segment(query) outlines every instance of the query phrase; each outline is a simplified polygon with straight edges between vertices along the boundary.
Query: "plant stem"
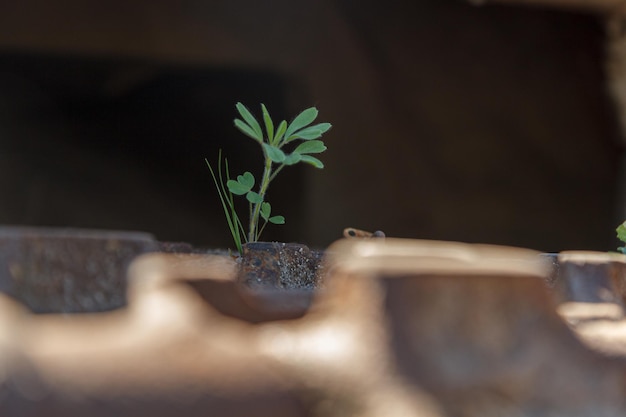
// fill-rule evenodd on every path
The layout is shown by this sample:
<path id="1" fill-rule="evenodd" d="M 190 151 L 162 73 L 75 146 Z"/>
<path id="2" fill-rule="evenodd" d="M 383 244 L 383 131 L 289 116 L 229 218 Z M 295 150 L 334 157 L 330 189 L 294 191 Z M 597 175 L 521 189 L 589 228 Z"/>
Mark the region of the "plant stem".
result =
<path id="1" fill-rule="evenodd" d="M 258 238 L 263 232 L 263 231 L 268 223 L 268 220 L 265 220 L 263 224 L 258 233 L 257 238 L 258 240 Z"/>
<path id="2" fill-rule="evenodd" d="M 274 179 L 277 175 L 285 166 L 284 164 L 281 164 L 273 173 L 270 177 L 269 182 L 273 181 Z"/>
<path id="3" fill-rule="evenodd" d="M 272 161 L 267 154 L 265 156 L 265 165 L 260 187 L 259 192 L 261 199 L 261 203 L 254 203 L 253 210 L 250 219 L 248 234 L 248 242 L 256 242 L 259 236 L 257 232 L 261 205 L 265 198 L 266 193 L 272 178 Z"/>
<path id="4" fill-rule="evenodd" d="M 230 231 L 237 249 L 241 255 L 242 252 L 241 236 L 245 237 L 244 230 L 237 214 L 234 208 L 233 198 L 232 194 L 225 189 L 221 162 L 221 148 L 218 155 L 217 176 L 216 175 L 207 159 L 205 159 L 209 169 L 218 193 Z M 227 179 L 229 179 L 228 164 L 227 159 L 224 159 Z"/>

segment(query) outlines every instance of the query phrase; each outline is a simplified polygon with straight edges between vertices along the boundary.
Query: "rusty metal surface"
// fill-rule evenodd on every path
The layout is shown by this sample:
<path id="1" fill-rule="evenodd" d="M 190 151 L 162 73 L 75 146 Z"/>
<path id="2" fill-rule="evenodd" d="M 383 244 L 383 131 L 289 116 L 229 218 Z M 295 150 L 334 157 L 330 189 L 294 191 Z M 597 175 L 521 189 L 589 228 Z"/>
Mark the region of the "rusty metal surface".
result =
<path id="1" fill-rule="evenodd" d="M 328 251 L 325 286 L 301 317 L 291 319 L 268 315 L 251 307 L 237 277 L 240 267 L 232 257 L 191 254 L 149 254 L 136 259 L 129 271 L 128 306 L 110 313 L 73 315 L 33 315 L 14 301 L 0 295 L 0 414 L 19 417 L 128 416 L 199 416 L 209 415 L 248 416 L 471 417 L 508 416 L 543 417 L 615 417 L 625 415 L 626 344 L 607 352 L 586 343 L 594 333 L 565 322 L 553 294 L 545 283 L 551 272 L 550 261 L 531 250 L 441 242 L 387 239 L 337 242 Z M 618 318 L 611 323 L 625 327 Z"/>
<path id="2" fill-rule="evenodd" d="M 64 313 L 106 311 L 122 307 L 125 303 L 126 282 L 125 275 L 127 267 L 137 255 L 158 250 L 157 242 L 150 234 L 137 232 L 99 231 L 79 229 L 34 228 L 21 227 L 0 227 L 0 291 L 14 297 L 36 313 Z"/>
<path id="3" fill-rule="evenodd" d="M 214 306 L 189 283 L 208 280 L 218 284 L 234 283 L 237 267 L 230 258 L 217 256 L 152 254 L 141 257 L 131 267 L 127 307 L 110 313 L 67 315 L 30 315 L 6 298 L 0 298 L 0 368 L 6 371 L 0 374 L 0 414 L 16 417 L 47 417 L 100 416 L 104 417 L 159 416 L 204 416 L 208 415 L 281 417 L 307 415 L 292 387 L 260 360 L 254 346 L 253 325 L 240 316 L 238 308 L 242 303 L 234 296 L 231 305 Z"/>
<path id="4" fill-rule="evenodd" d="M 344 353 L 340 361 L 350 372 L 329 361 L 325 374 L 314 356 L 324 354 L 313 349 L 294 357 L 277 345 L 269 349 L 285 367 L 303 378 L 318 375 L 317 387 L 338 402 L 351 392 L 344 387 L 359 387 L 373 395 L 377 388 L 391 380 L 397 384 L 399 392 L 411 391 L 410 398 L 428 398 L 443 416 L 564 416 L 621 415 L 621 362 L 612 362 L 584 348 L 556 313 L 556 305 L 546 290 L 543 280 L 548 271 L 536 254 L 485 247 L 417 242 L 397 242 L 383 246 L 372 242 L 361 242 L 356 245 L 335 247 L 336 259 L 328 281 L 327 298 L 314 308 L 318 315 L 316 320 L 281 328 L 286 337 L 285 346 L 301 346 L 288 338 L 304 339 L 312 334 L 341 336 L 349 330 L 353 335 L 334 340 L 334 351 Z M 359 372 L 363 367 L 377 376 Z"/>

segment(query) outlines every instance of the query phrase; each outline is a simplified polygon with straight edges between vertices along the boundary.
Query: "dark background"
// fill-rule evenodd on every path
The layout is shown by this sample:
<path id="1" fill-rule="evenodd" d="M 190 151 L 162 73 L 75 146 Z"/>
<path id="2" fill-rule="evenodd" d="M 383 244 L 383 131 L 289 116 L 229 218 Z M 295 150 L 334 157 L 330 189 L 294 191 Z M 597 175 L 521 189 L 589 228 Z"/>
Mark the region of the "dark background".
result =
<path id="1" fill-rule="evenodd" d="M 318 106 L 321 121 L 332 122 L 333 128 L 325 137 L 329 150 L 321 156 L 326 169 L 299 166 L 286 169 L 269 191 L 275 214 L 285 214 L 287 225 L 268 227 L 265 238 L 325 245 L 340 237 L 344 226 L 383 231 L 393 236 L 516 245 L 547 251 L 571 249 L 611 250 L 617 245 L 613 232 L 622 215 L 620 180 L 621 140 L 605 81 L 605 35 L 603 21 L 597 16 L 569 11 L 490 5 L 478 8 L 460 0 L 369 1 L 329 0 L 274 1 L 200 0 L 163 1 L 30 0 L 0 5 L 0 223 L 140 230 L 154 233 L 160 240 L 184 241 L 203 246 L 232 246 L 217 196 L 203 158 L 215 163 L 221 147 L 235 173 L 261 170 L 260 148 L 233 128 L 234 105 L 239 100 L 260 116 L 259 102 L 265 103 L 275 119 L 290 118 L 305 107 Z"/>

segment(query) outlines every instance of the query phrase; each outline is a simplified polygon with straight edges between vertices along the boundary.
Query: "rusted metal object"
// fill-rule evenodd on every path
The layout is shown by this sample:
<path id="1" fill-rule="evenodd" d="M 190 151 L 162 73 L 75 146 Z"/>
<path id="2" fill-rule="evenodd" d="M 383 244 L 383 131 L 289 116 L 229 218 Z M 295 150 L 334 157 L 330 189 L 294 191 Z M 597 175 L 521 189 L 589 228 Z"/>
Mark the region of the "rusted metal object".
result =
<path id="1" fill-rule="evenodd" d="M 0 375 L 3 394 L 0 398 L 0 415 L 19 417 L 71 417 L 76 416 L 127 417 L 144 415 L 159 416 L 239 416 L 290 417 L 307 415 L 291 386 L 260 359 L 255 347 L 253 326 L 240 313 L 241 300 L 235 296 L 231 300 L 207 298 L 191 283 L 208 280 L 216 284 L 234 283 L 237 266 L 228 257 L 193 255 L 146 255 L 133 264 L 129 278 L 128 306 L 115 312 L 95 314 L 34 316 L 25 313 L 5 299 L 0 298 L 0 311 L 10 312 L 14 319 L 0 322 L 0 369 L 7 370 Z"/>
<path id="2" fill-rule="evenodd" d="M 585 350 L 556 313 L 555 306 L 543 282 L 548 269 L 537 253 L 502 248 L 430 242 L 388 240 L 384 244 L 373 240 L 345 243 L 332 247 L 327 292 L 300 323 L 278 324 L 271 331 L 265 350 L 305 385 L 325 393 L 327 399 L 338 406 L 348 404 L 357 407 L 378 406 L 356 398 L 375 398 L 378 390 L 414 411 L 412 415 L 422 415 L 418 403 L 427 408 L 429 413 L 454 416 L 517 415 L 585 415 L 618 406 L 621 381 L 615 379 L 620 371 L 597 366 L 604 360 Z M 569 387 L 589 401 L 586 413 L 579 412 L 581 405 L 559 391 L 565 388 L 558 381 L 559 377 L 574 378 Z M 586 384 L 599 383 L 603 388 L 586 390 Z M 402 400 L 420 398 L 412 406 Z M 595 408 L 593 401 L 603 403 Z"/>
<path id="3" fill-rule="evenodd" d="M 240 266 L 232 257 L 189 254 L 151 254 L 140 257 L 129 269 L 128 306 L 109 313 L 72 315 L 32 315 L 15 301 L 0 296 L 0 414 L 20 417 L 59 416 L 189 416 L 377 416 L 436 417 L 533 416 L 613 417 L 625 415 L 624 352 L 612 351 L 610 356 L 581 342 L 577 333 L 557 314 L 558 305 L 545 282 L 551 271 L 549 260 L 532 251 L 490 246 L 394 239 L 341 240 L 327 250 L 325 286 L 300 318 L 286 319 L 251 306 L 238 276 Z"/>
<path id="4" fill-rule="evenodd" d="M 0 291 L 17 299 L 33 311 L 39 313 L 65 313 L 106 311 L 121 307 L 125 304 L 126 284 L 126 269 L 134 258 L 142 253 L 158 251 L 158 245 L 155 239 L 147 233 L 72 229 L 13 227 L 0 227 Z"/>
<path id="5" fill-rule="evenodd" d="M 623 415 L 624 369 L 621 361 L 609 359 L 586 349 L 556 313 L 556 304 L 542 282 L 548 272 L 535 253 L 501 248 L 413 242 L 397 243 L 395 247 L 384 247 L 369 241 L 347 249 L 356 256 L 343 260 L 346 284 L 366 275 L 378 277 L 382 298 L 379 302 L 390 329 L 389 349 L 402 376 L 414 386 L 420 387 L 433 396 L 444 410 L 445 415 L 478 416 L 493 415 L 566 416 Z"/>

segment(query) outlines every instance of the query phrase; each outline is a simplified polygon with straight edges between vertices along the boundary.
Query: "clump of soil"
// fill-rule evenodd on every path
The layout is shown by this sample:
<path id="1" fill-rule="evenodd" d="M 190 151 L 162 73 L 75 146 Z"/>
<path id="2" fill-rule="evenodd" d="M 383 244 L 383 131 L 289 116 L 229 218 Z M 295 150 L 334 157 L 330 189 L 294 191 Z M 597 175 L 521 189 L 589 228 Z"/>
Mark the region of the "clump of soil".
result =
<path id="1" fill-rule="evenodd" d="M 309 249 L 306 245 L 294 243 L 268 242 L 256 242 L 244 244 L 239 278 L 241 283 L 252 289 L 263 289 L 274 288 L 292 290 L 312 290 L 318 288 L 321 284 L 323 252 Z"/>

